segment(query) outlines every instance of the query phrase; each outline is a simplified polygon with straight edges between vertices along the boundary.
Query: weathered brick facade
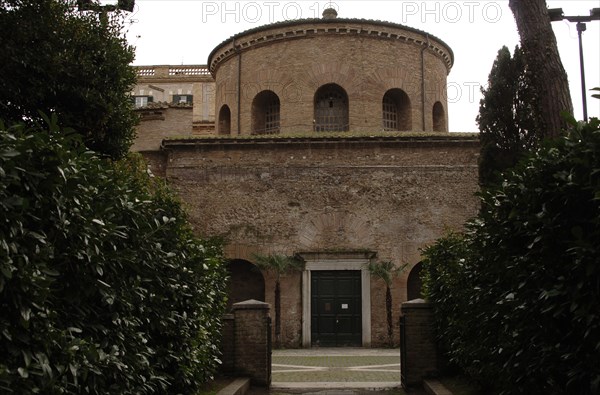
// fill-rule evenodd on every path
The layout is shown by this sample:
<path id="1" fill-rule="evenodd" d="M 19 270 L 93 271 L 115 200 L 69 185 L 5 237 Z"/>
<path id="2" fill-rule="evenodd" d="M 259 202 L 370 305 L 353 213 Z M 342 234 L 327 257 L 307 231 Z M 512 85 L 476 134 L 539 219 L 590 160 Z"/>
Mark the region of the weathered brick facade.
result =
<path id="1" fill-rule="evenodd" d="M 253 262 L 253 253 L 271 253 L 292 255 L 305 251 L 339 253 L 358 251 L 374 251 L 378 260 L 390 260 L 398 265 L 409 263 L 409 268 L 396 282 L 393 290 L 395 323 L 399 315 L 399 304 L 407 299 L 407 280 L 410 269 L 421 260 L 419 250 L 450 229 L 459 229 L 467 218 L 476 214 L 478 137 L 453 134 L 424 137 L 375 137 L 371 138 L 214 140 L 165 140 L 165 176 L 182 197 L 196 231 L 203 235 L 223 235 L 227 243 L 227 257 Z M 289 274 L 282 277 L 282 340 L 288 348 L 302 345 L 302 274 Z M 386 344 L 385 285 L 373 278 L 370 282 L 371 345 L 380 346 Z M 265 274 L 265 301 L 273 305 L 274 283 L 272 276 Z"/>
<path id="2" fill-rule="evenodd" d="M 147 95 L 149 87 L 164 89 L 163 102 L 171 100 L 167 93 L 177 94 L 176 82 L 180 80 L 184 90 L 209 92 L 200 100 L 194 92 L 193 108 L 162 103 L 164 120 L 146 118 L 139 127 L 135 149 L 144 152 L 154 172 L 165 177 L 180 194 L 198 235 L 225 237 L 227 257 L 246 273 L 235 278 L 250 278 L 255 253 L 297 255 L 307 260 L 305 272 L 285 274 L 281 279 L 281 336 L 284 347 L 311 346 L 312 308 L 311 277 L 315 270 L 360 272 L 361 329 L 362 346 L 386 346 L 385 284 L 366 273 L 366 264 L 372 260 L 388 260 L 408 267 L 393 285 L 394 322 L 398 321 L 401 303 L 408 299 L 409 271 L 421 261 L 420 250 L 450 229 L 457 229 L 477 211 L 477 162 L 479 147 L 477 136 L 447 132 L 446 76 L 453 62 L 451 50 L 440 40 L 423 32 L 384 22 L 332 18 L 278 23 L 243 32 L 222 43 L 210 54 L 208 66 L 156 66 L 137 69 L 142 77 L 133 93 Z M 347 128 L 334 134 L 320 132 L 314 120 L 319 104 L 326 110 L 346 104 Z M 235 295 L 258 295 L 273 307 L 275 280 L 272 274 L 263 273 L 264 281 L 249 287 L 234 283 Z M 388 92 L 387 111 L 397 105 L 396 132 L 390 134 L 385 113 Z M 324 86 L 334 86 L 331 99 L 316 94 Z M 256 126 L 260 122 L 267 125 L 269 136 Z M 206 112 L 207 103 L 212 103 L 212 111 Z M 148 112 L 152 106 L 137 111 Z"/>

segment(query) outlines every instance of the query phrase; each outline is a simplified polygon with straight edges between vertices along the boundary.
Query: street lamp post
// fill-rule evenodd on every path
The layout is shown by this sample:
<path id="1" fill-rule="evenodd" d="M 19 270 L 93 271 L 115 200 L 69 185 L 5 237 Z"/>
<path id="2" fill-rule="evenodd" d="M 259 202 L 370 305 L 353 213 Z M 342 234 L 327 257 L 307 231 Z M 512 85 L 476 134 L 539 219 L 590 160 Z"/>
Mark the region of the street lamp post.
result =
<path id="1" fill-rule="evenodd" d="M 582 90 L 582 95 L 583 113 L 585 123 L 588 119 L 587 110 L 586 86 L 585 82 L 584 61 L 583 57 L 582 36 L 582 32 L 586 30 L 586 24 L 582 22 L 577 22 L 576 26 L 578 34 L 579 47 L 580 63 L 581 84 Z"/>
<path id="2" fill-rule="evenodd" d="M 578 34 L 580 62 L 580 68 L 582 91 L 582 100 L 584 121 L 588 121 L 587 108 L 587 104 L 584 65 L 584 61 L 582 41 L 582 32 L 586 31 L 586 26 L 585 22 L 589 22 L 593 20 L 600 20 L 600 8 L 595 8 L 590 10 L 590 16 L 564 16 L 562 8 L 548 9 L 548 14 L 552 22 L 557 21 L 566 20 L 570 22 L 577 22 L 576 26 Z"/>

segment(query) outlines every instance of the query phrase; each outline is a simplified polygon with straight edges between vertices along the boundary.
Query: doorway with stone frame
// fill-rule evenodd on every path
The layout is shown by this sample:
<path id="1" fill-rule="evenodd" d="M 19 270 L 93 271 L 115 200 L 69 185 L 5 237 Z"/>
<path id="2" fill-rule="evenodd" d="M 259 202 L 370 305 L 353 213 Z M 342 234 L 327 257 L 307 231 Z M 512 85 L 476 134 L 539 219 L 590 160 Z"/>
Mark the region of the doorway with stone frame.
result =
<path id="1" fill-rule="evenodd" d="M 367 268 L 369 262 L 376 254 L 369 251 L 360 252 L 304 252 L 297 254 L 305 261 L 305 269 L 302 275 L 302 346 L 306 348 L 326 346 L 342 347 L 347 346 L 371 347 L 371 301 L 370 274 Z"/>

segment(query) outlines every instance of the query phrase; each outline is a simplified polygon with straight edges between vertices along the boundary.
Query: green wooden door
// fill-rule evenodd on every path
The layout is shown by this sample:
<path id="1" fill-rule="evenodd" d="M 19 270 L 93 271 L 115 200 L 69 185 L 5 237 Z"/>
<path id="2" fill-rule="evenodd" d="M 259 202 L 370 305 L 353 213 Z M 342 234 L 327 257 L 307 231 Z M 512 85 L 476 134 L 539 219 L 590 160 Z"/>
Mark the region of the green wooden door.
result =
<path id="1" fill-rule="evenodd" d="M 361 289 L 361 271 L 311 271 L 311 340 L 313 346 L 329 347 L 358 346 L 362 346 Z"/>

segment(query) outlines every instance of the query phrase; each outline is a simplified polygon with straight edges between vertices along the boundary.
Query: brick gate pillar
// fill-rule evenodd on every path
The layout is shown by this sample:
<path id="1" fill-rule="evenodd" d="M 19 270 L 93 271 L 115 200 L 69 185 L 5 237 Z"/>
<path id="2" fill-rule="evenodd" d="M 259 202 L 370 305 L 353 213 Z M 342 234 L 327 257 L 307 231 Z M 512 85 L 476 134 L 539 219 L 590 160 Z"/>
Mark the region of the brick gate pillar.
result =
<path id="1" fill-rule="evenodd" d="M 235 368 L 237 376 L 248 376 L 251 380 L 252 384 L 259 386 L 270 387 L 271 381 L 271 321 L 269 313 L 270 309 L 270 304 L 254 300 L 249 300 L 242 302 L 233 304 L 232 308 L 235 319 L 234 337 L 235 357 Z"/>
<path id="2" fill-rule="evenodd" d="M 409 386 L 421 384 L 424 377 L 430 376 L 436 374 L 438 369 L 438 355 L 435 338 L 433 314 L 431 305 L 422 299 L 415 299 L 401 304 L 401 312 L 404 322 L 404 339 L 401 341 L 405 349 L 400 351 L 405 354 L 403 360 L 405 366 L 401 367 L 404 377 L 403 386 Z"/>

